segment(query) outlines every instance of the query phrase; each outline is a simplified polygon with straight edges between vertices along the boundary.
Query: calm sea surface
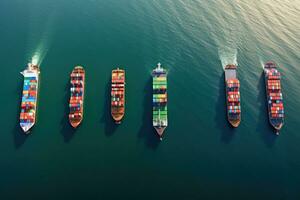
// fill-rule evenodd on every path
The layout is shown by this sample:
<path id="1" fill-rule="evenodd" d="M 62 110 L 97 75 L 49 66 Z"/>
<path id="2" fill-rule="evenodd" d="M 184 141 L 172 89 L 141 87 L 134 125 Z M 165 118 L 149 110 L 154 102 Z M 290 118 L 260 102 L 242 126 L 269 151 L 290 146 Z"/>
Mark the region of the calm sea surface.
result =
<path id="1" fill-rule="evenodd" d="M 1 80 L 0 181 L 0 199 L 205 199 L 300 199 L 300 44 L 300 0 L 262 0 L 252 1 L 230 0 L 86 0 L 0 0 L 0 34 Z M 41 83 L 39 100 L 38 121 L 29 137 L 25 137 L 18 125 L 19 109 L 23 79 L 20 73 L 32 59 L 41 65 Z M 279 66 L 283 76 L 282 83 L 286 115 L 285 124 L 279 137 L 274 136 L 272 129 L 268 123 L 262 63 L 273 59 Z M 151 71 L 159 61 L 169 70 L 169 124 L 163 141 L 159 142 L 152 127 Z M 86 87 L 85 118 L 79 129 L 73 132 L 67 121 L 69 90 L 69 74 L 75 65 L 83 65 L 86 70 Z M 239 128 L 232 130 L 226 119 L 223 64 L 238 63 L 238 75 L 241 82 L 242 122 Z M 109 85 L 111 70 L 116 67 L 126 68 L 127 88 L 126 116 L 122 124 L 116 128 L 110 117 Z"/>

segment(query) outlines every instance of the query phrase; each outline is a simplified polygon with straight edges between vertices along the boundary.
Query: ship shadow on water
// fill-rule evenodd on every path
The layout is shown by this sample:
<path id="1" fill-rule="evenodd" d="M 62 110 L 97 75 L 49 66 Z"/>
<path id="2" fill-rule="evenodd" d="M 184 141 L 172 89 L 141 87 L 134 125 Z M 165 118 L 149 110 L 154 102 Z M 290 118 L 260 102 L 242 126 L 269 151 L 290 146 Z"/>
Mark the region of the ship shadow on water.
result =
<path id="1" fill-rule="evenodd" d="M 216 116 L 215 118 L 216 128 L 220 131 L 221 135 L 221 141 L 224 143 L 230 143 L 235 135 L 236 129 L 231 126 L 227 119 L 226 101 L 225 86 L 225 73 L 223 72 L 219 82 L 219 90 L 218 94 L 219 94 L 216 105 Z"/>
<path id="2" fill-rule="evenodd" d="M 25 142 L 28 137 L 29 137 L 30 133 L 28 134 L 26 134 L 21 130 L 18 119 L 17 122 L 13 131 L 14 133 L 14 138 L 15 148 L 18 149 L 22 147 L 22 146 Z"/>
<path id="3" fill-rule="evenodd" d="M 160 140 L 155 130 L 152 125 L 152 78 L 149 78 L 144 88 L 143 111 L 142 121 L 142 125 L 138 133 L 138 138 L 143 139 L 147 147 L 148 147 L 155 150 L 158 146 L 161 141 Z"/>
<path id="4" fill-rule="evenodd" d="M 107 83 L 105 88 L 104 101 L 103 116 L 102 114 L 101 122 L 104 123 L 104 131 L 106 136 L 112 136 L 115 132 L 118 126 L 114 121 L 111 115 L 111 109 L 110 111 L 111 105 L 111 89 L 110 78 Z"/>
<path id="5" fill-rule="evenodd" d="M 67 83 L 65 89 L 65 95 L 63 99 L 64 111 L 63 117 L 61 121 L 61 133 L 64 139 L 65 144 L 66 143 L 69 143 L 74 136 L 74 135 L 76 131 L 69 123 L 68 117 L 69 111 L 69 109 L 70 87 L 69 83 Z"/>
<path id="6" fill-rule="evenodd" d="M 257 87 L 258 93 L 257 102 L 259 102 L 260 103 L 258 108 L 259 110 L 258 122 L 256 130 L 259 133 L 261 133 L 261 136 L 264 142 L 268 147 L 272 147 L 274 144 L 278 136 L 276 135 L 272 126 L 270 125 L 268 117 L 268 113 L 266 95 L 266 90 L 265 86 L 264 73 L 262 73 L 259 80 Z"/>
<path id="7" fill-rule="evenodd" d="M 17 88 L 16 92 L 18 95 L 18 100 L 19 98 L 18 104 L 15 104 L 19 107 L 17 107 L 18 113 L 16 115 L 16 122 L 13 130 L 13 134 L 14 140 L 15 148 L 18 149 L 24 144 L 29 135 L 25 134 L 22 130 L 19 123 L 19 114 L 21 110 L 20 106 L 21 104 L 22 93 L 23 87 L 23 83 L 21 80 L 18 84 L 18 88 Z"/>

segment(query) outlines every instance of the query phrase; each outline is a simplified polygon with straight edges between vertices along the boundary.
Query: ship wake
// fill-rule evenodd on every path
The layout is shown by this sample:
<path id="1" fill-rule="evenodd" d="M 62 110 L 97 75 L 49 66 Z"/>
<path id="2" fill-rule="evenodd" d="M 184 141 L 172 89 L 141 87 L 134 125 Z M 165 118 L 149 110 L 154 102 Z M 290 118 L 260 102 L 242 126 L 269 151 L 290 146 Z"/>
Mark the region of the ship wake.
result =
<path id="1" fill-rule="evenodd" d="M 264 68 L 264 63 L 265 63 L 261 57 L 260 57 L 259 62 L 260 62 L 260 66 L 261 66 L 263 70 Z"/>
<path id="2" fill-rule="evenodd" d="M 225 47 L 221 47 L 223 48 L 218 48 L 218 52 L 220 60 L 222 64 L 223 69 L 225 69 L 225 66 L 229 64 L 231 64 L 238 65 L 237 60 L 237 49 L 235 48 Z"/>
<path id="3" fill-rule="evenodd" d="M 58 15 L 56 10 L 54 8 L 52 12 L 45 14 L 40 12 L 38 5 L 34 5 L 37 6 L 32 8 L 35 12 L 30 12 L 30 16 L 29 17 L 31 18 L 30 23 L 28 28 L 29 30 L 29 35 L 27 43 L 27 50 L 28 54 L 26 56 L 26 60 L 27 60 L 32 63 L 40 66 L 46 56 L 51 43 L 52 43 L 53 36 L 55 32 L 55 28 L 58 20 Z M 35 20 L 37 19 L 44 19 L 42 20 Z"/>

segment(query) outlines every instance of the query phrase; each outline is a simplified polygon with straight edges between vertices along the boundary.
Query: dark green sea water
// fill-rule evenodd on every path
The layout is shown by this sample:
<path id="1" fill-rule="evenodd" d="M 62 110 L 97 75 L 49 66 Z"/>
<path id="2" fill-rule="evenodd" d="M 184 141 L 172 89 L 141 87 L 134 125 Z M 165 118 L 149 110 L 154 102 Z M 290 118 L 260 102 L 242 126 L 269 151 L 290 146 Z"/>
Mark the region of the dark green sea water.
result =
<path id="1" fill-rule="evenodd" d="M 300 0 L 263 0 L 251 1 L 229 0 L 84 0 L 0 0 L 0 14 L 1 97 L 0 164 L 0 199 L 185 199 L 300 199 L 300 99 Z M 39 100 L 38 122 L 28 138 L 23 135 L 18 124 L 19 108 L 23 79 L 20 73 L 34 56 L 41 67 L 41 84 Z M 279 64 L 283 77 L 282 83 L 286 115 L 285 124 L 279 137 L 275 137 L 267 119 L 262 63 L 272 59 Z M 169 124 L 162 142 L 156 137 L 151 124 L 152 115 L 151 70 L 159 62 L 169 70 Z M 75 132 L 69 127 L 67 119 L 69 74 L 75 65 L 83 65 L 86 70 L 86 89 L 85 116 L 82 126 Z M 226 121 L 223 64 L 238 63 L 238 73 L 241 83 L 242 121 L 241 126 L 233 131 Z M 109 83 L 111 70 L 116 67 L 126 68 L 127 88 L 126 116 L 122 125 L 115 127 L 109 114 Z"/>

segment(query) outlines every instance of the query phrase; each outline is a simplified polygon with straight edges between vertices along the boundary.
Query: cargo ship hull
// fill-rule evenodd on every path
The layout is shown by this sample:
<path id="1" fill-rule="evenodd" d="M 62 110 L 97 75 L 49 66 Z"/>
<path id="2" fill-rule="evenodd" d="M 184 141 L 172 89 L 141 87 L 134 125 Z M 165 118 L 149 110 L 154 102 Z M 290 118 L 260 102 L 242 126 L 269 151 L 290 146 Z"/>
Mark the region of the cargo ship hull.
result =
<path id="1" fill-rule="evenodd" d="M 240 84 L 238 79 L 236 69 L 237 71 L 237 66 L 235 65 L 228 65 L 226 66 L 225 67 L 225 82 L 226 88 L 225 86 L 226 92 L 225 90 L 226 96 L 227 117 L 227 118 L 232 127 L 237 128 L 240 124 L 241 120 L 241 116 L 240 95 Z"/>
<path id="2" fill-rule="evenodd" d="M 121 124 L 125 114 L 125 70 L 123 70 L 118 68 L 114 70 L 112 70 L 111 87 L 111 115 L 116 124 Z"/>
<path id="3" fill-rule="evenodd" d="M 281 129 L 284 124 L 284 111 L 282 94 L 281 89 L 281 85 L 280 78 L 281 80 L 281 75 L 277 68 L 276 64 L 273 62 L 267 62 L 264 67 L 265 84 L 267 101 L 268 115 L 269 121 L 272 127 L 276 130 L 276 134 L 278 135 Z"/>
<path id="4" fill-rule="evenodd" d="M 161 67 L 160 62 L 157 67 L 153 70 L 152 74 L 153 80 L 153 126 L 161 140 L 165 130 L 168 125 L 168 118 L 167 97 L 167 71 Z"/>
<path id="5" fill-rule="evenodd" d="M 83 67 L 81 66 L 76 66 L 71 73 L 70 78 L 70 86 L 71 84 L 70 91 L 69 112 L 69 121 L 70 125 L 74 128 L 76 128 L 82 123 L 84 111 L 84 102 L 85 82 L 85 71 Z"/>
<path id="6" fill-rule="evenodd" d="M 24 133 L 28 134 L 31 129 L 35 124 L 36 123 L 37 111 L 38 94 L 39 84 L 39 76 L 40 72 L 39 67 L 40 66 L 29 63 L 27 68 L 22 72 L 21 73 L 24 77 L 23 89 L 22 96 L 21 106 L 20 119 L 20 126 Z"/>

